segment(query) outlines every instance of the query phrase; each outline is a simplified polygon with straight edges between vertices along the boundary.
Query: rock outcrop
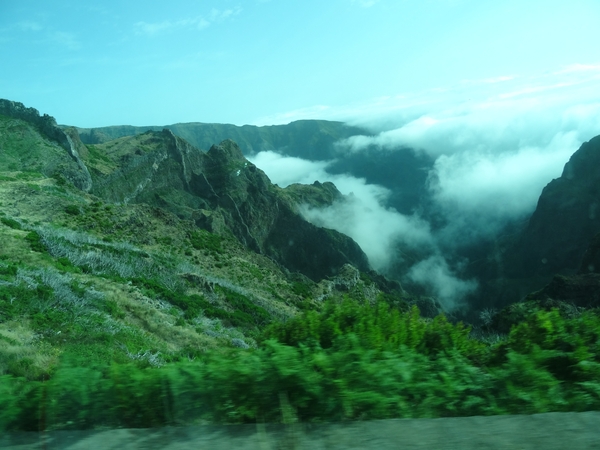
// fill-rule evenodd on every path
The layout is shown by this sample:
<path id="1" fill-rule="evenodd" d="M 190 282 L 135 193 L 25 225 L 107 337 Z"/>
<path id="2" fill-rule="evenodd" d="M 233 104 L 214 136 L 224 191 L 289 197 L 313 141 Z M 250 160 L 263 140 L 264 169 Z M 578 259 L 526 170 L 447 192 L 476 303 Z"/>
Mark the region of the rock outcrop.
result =
<path id="1" fill-rule="evenodd" d="M 88 162 L 94 174 L 93 193 L 112 202 L 130 203 L 146 203 L 166 209 L 185 219 L 193 220 L 198 226 L 219 234 L 231 233 L 242 243 L 257 252 L 269 256 L 290 270 L 300 272 L 316 281 L 334 274 L 345 264 L 349 263 L 363 271 L 370 268 L 364 253 L 352 239 L 336 231 L 315 226 L 308 222 L 298 213 L 297 206 L 300 201 L 323 205 L 341 195 L 332 183 L 326 183 L 303 187 L 293 186 L 284 190 L 272 184 L 266 175 L 246 159 L 235 142 L 227 140 L 213 146 L 205 153 L 175 135 L 169 129 L 120 139 L 106 146 L 106 154 L 114 163 L 114 170 L 107 170 L 106 163 L 100 170 L 101 163 L 90 158 Z"/>
<path id="2" fill-rule="evenodd" d="M 600 135 L 582 145 L 565 166 L 561 177 L 550 182 L 544 189 L 539 199 L 537 207 L 519 241 L 509 253 L 510 264 L 506 266 L 512 269 L 512 274 L 521 277 L 537 276 L 550 277 L 556 273 L 569 274 L 577 272 L 583 256 L 591 240 L 600 230 Z"/>

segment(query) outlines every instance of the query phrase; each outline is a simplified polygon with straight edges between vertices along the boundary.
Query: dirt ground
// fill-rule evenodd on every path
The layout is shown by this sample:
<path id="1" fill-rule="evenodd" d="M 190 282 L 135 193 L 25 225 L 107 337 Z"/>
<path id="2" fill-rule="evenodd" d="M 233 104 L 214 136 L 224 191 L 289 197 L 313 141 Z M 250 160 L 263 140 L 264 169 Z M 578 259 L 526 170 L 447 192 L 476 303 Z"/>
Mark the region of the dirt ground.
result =
<path id="1" fill-rule="evenodd" d="M 181 450 L 186 449 L 239 450 L 360 449 L 385 450 L 390 449 L 438 449 L 483 450 L 500 449 L 527 450 L 531 449 L 560 450 L 600 449 L 600 412 L 552 413 L 529 415 L 430 419 L 403 419 L 325 424 L 198 426 L 193 427 L 149 429 L 125 429 L 81 431 L 59 431 L 44 433 L 17 433 L 0 436 L 0 449 L 21 450 L 37 449 L 52 450 L 58 449 L 79 450 L 89 449 L 118 450 L 141 449 Z"/>

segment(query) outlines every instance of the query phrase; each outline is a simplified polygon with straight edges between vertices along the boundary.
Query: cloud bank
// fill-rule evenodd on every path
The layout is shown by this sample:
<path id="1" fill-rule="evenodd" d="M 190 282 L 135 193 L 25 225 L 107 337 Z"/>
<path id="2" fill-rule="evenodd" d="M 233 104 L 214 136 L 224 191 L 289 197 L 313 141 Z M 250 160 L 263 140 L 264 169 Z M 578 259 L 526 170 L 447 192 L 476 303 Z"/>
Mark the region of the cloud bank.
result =
<path id="1" fill-rule="evenodd" d="M 458 306 L 462 297 L 476 288 L 477 284 L 474 280 L 463 280 L 459 278 L 439 250 L 437 239 L 429 224 L 417 214 L 404 215 L 385 205 L 391 191 L 382 186 L 367 183 L 365 179 L 346 174 L 330 174 L 326 169 L 334 161 L 310 161 L 282 155 L 272 151 L 263 151 L 249 158 L 251 162 L 266 172 L 271 181 L 283 187 L 293 183 L 311 184 L 315 181 L 332 181 L 345 198 L 326 208 L 312 208 L 307 205 L 301 206 L 300 213 L 310 222 L 318 226 L 334 229 L 351 237 L 359 244 L 368 257 L 372 267 L 385 275 L 396 262 L 406 259 L 414 262 L 404 279 L 427 287 L 445 309 L 450 310 Z M 414 254 L 421 255 L 422 259 L 415 259 Z"/>
<path id="2" fill-rule="evenodd" d="M 385 205 L 386 201 L 390 194 L 389 190 L 381 186 L 367 183 L 364 179 L 349 175 L 329 174 L 326 169 L 333 161 L 310 161 L 278 154 L 272 151 L 263 151 L 250 158 L 250 161 L 267 173 L 272 182 L 284 187 L 294 183 L 311 184 L 315 181 L 331 181 L 346 198 L 325 209 L 318 209 L 305 206 L 301 208 L 301 212 L 307 220 L 316 225 L 337 230 L 353 238 L 366 253 L 374 269 L 385 272 L 395 257 L 391 250 L 399 242 L 411 247 L 433 246 L 428 224 L 417 217 L 403 215 Z"/>
<path id="3" fill-rule="evenodd" d="M 395 151 L 404 146 L 432 155 L 437 160 L 429 177 L 429 188 L 433 200 L 450 222 L 447 231 L 455 240 L 466 223 L 479 236 L 493 234 L 508 221 L 525 217 L 532 212 L 543 188 L 547 183 L 561 174 L 564 165 L 582 143 L 600 133 L 600 66 L 575 65 L 537 78 L 499 77 L 494 79 L 465 82 L 461 85 L 403 99 L 395 99 L 397 109 L 390 109 L 391 100 L 387 101 L 388 109 L 368 110 L 364 116 L 350 118 L 352 124 L 365 126 L 376 132 L 372 135 L 354 136 L 337 144 L 341 154 L 377 149 L 383 152 Z"/>
<path id="4" fill-rule="evenodd" d="M 460 274 L 466 261 L 455 256 L 454 250 L 496 235 L 506 224 L 527 218 L 533 211 L 543 187 L 561 174 L 564 165 L 583 142 L 600 133 L 600 66 L 575 65 L 553 73 L 527 79 L 511 76 L 465 82 L 458 86 L 412 95 L 381 98 L 363 108 L 349 107 L 343 110 L 321 106 L 315 109 L 321 118 L 340 119 L 372 130 L 370 135 L 355 136 L 337 143 L 338 159 L 362 151 L 396 152 L 408 147 L 431 156 L 436 160 L 429 172 L 427 187 L 427 212 L 404 216 L 388 206 L 389 190 L 351 175 L 334 175 L 326 172 L 332 161 L 307 161 L 266 152 L 256 155 L 252 161 L 282 187 L 295 182 L 332 181 L 348 199 L 325 209 L 303 208 L 302 213 L 312 223 L 337 230 L 354 238 L 364 250 L 374 268 L 385 273 L 402 255 L 401 251 L 415 249 L 417 257 L 404 274 L 404 279 L 427 287 L 448 310 L 457 307 L 464 296 L 477 290 L 477 281 L 461 279 Z M 426 221 L 435 216 L 436 223 Z"/>

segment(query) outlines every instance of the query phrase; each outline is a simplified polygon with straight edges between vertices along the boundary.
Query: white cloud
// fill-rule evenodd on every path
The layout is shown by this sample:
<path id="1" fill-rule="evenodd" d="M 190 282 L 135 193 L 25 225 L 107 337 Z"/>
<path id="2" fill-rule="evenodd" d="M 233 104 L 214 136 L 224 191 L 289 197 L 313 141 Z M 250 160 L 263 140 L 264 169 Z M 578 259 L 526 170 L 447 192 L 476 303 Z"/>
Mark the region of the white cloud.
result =
<path id="1" fill-rule="evenodd" d="M 456 153 L 451 155 L 443 155 L 436 160 L 434 171 L 435 181 L 431 184 L 437 202 L 447 208 L 480 215 L 490 216 L 521 215 L 528 213 L 534 207 L 543 187 L 552 179 L 559 176 L 564 165 L 578 145 L 574 132 L 556 135 L 550 144 L 544 148 L 536 147 L 524 147 L 515 152 L 506 152 L 495 154 L 471 152 Z"/>
<path id="2" fill-rule="evenodd" d="M 337 144 L 341 158 L 345 151 L 358 152 L 367 148 L 378 148 L 382 151 L 394 151 L 404 146 L 426 152 L 437 159 L 430 177 L 430 187 L 433 198 L 450 222 L 446 231 L 453 240 L 465 226 L 469 227 L 469 238 L 493 233 L 508 221 L 523 217 L 532 212 L 543 187 L 554 178 L 560 176 L 563 166 L 583 142 L 600 133 L 600 66 L 574 66 L 566 71 L 559 71 L 536 80 L 522 80 L 512 77 L 502 77 L 491 82 L 469 83 L 464 88 L 445 91 L 438 103 L 424 103 L 412 102 L 395 128 L 367 136 L 355 136 Z M 456 92 L 461 92 L 463 99 L 459 99 Z M 414 117 L 410 117 L 409 111 L 414 111 Z"/>
<path id="3" fill-rule="evenodd" d="M 293 183 L 311 184 L 315 181 L 331 181 L 346 198 L 327 208 L 316 208 L 302 207 L 301 212 L 307 220 L 316 225 L 337 230 L 353 238 L 367 255 L 371 264 L 376 270 L 385 271 L 396 256 L 392 250 L 396 243 L 401 243 L 406 247 L 416 248 L 431 247 L 433 243 L 428 224 L 416 216 L 405 216 L 384 205 L 390 193 L 388 189 L 381 186 L 367 183 L 364 179 L 342 174 L 330 174 L 325 170 L 332 161 L 309 161 L 293 157 L 287 157 L 270 151 L 260 153 L 248 159 L 265 172 L 273 182 L 283 187 Z"/>
<path id="4" fill-rule="evenodd" d="M 474 280 L 461 280 L 452 271 L 444 257 L 438 254 L 430 257 L 412 266 L 408 274 L 408 278 L 415 282 L 428 287 L 432 290 L 436 298 L 440 303 L 445 311 L 449 311 L 462 306 L 461 300 L 464 296 L 473 292 L 477 289 L 478 283 Z"/>
<path id="5" fill-rule="evenodd" d="M 331 161 L 310 161 L 299 158 L 285 156 L 272 151 L 264 151 L 247 158 L 254 164 L 266 173 L 273 183 L 277 184 L 283 188 L 293 183 L 311 184 L 315 181 L 327 181 L 328 174 L 325 169 L 331 164 Z"/>
<path id="6" fill-rule="evenodd" d="M 180 29 L 195 29 L 202 30 L 214 23 L 220 23 L 238 14 L 242 11 L 242 7 L 237 7 L 223 10 L 213 8 L 208 15 L 182 19 L 175 21 L 166 20 L 161 22 L 151 23 L 141 21 L 134 24 L 135 33 L 142 35 L 153 35 L 164 32 L 173 31 Z"/>
<path id="7" fill-rule="evenodd" d="M 428 191 L 429 212 L 444 220 L 433 227 L 417 215 L 405 216 L 386 206 L 389 190 L 348 175 L 331 175 L 326 171 L 330 162 L 311 162 L 284 157 L 272 152 L 257 155 L 256 164 L 282 185 L 297 182 L 332 181 L 348 198 L 325 209 L 304 209 L 303 213 L 313 223 L 338 230 L 354 238 L 363 249 L 376 269 L 385 271 L 398 255 L 398 248 L 424 249 L 406 273 L 407 280 L 426 286 L 448 310 L 460 305 L 460 299 L 477 288 L 476 281 L 459 279 L 463 266 L 455 262 L 456 249 L 465 244 L 473 244 L 496 233 L 510 221 L 525 219 L 534 209 L 543 187 L 554 178 L 560 176 L 564 165 L 583 142 L 600 133 L 600 64 L 570 66 L 555 72 L 529 78 L 507 75 L 479 80 L 466 80 L 456 86 L 409 95 L 381 97 L 369 103 L 337 108 L 325 105 L 293 111 L 279 116 L 282 123 L 303 118 L 324 118 L 344 121 L 373 130 L 371 135 L 355 136 L 337 144 L 339 159 L 348 152 L 375 151 L 393 152 L 408 147 L 425 152 L 436 159 L 429 176 Z"/>

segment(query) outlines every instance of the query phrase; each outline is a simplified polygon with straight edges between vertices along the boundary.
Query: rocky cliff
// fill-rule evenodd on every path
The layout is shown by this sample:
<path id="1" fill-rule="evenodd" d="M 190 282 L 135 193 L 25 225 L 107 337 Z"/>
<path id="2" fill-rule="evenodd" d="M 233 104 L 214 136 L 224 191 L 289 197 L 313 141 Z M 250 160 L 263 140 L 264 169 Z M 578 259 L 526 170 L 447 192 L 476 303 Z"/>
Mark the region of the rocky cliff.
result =
<path id="1" fill-rule="evenodd" d="M 539 199 L 537 207 L 528 224 L 514 248 L 509 253 L 510 264 L 506 267 L 512 268 L 512 275 L 550 277 L 556 273 L 571 274 L 578 270 L 585 252 L 592 239 L 600 230 L 600 135 L 582 145 L 565 166 L 561 177 L 550 182 L 544 189 Z"/>
<path id="2" fill-rule="evenodd" d="M 335 231 L 314 226 L 302 218 L 297 209 L 300 203 L 325 204 L 330 203 L 341 195 L 331 183 L 297 186 L 282 189 L 272 184 L 264 173 L 246 159 L 235 142 L 228 140 L 212 146 L 206 154 L 175 135 L 169 129 L 158 132 L 150 131 L 140 135 L 126 137 L 98 146 L 90 146 L 90 155 L 87 161 L 94 177 L 93 193 L 111 202 L 128 203 L 145 203 L 167 209 L 182 218 L 192 220 L 200 227 L 219 234 L 231 233 L 246 246 L 277 261 L 291 271 L 298 271 L 315 280 L 334 274 L 348 262 L 362 271 L 370 269 L 364 253 L 352 239 Z"/>

